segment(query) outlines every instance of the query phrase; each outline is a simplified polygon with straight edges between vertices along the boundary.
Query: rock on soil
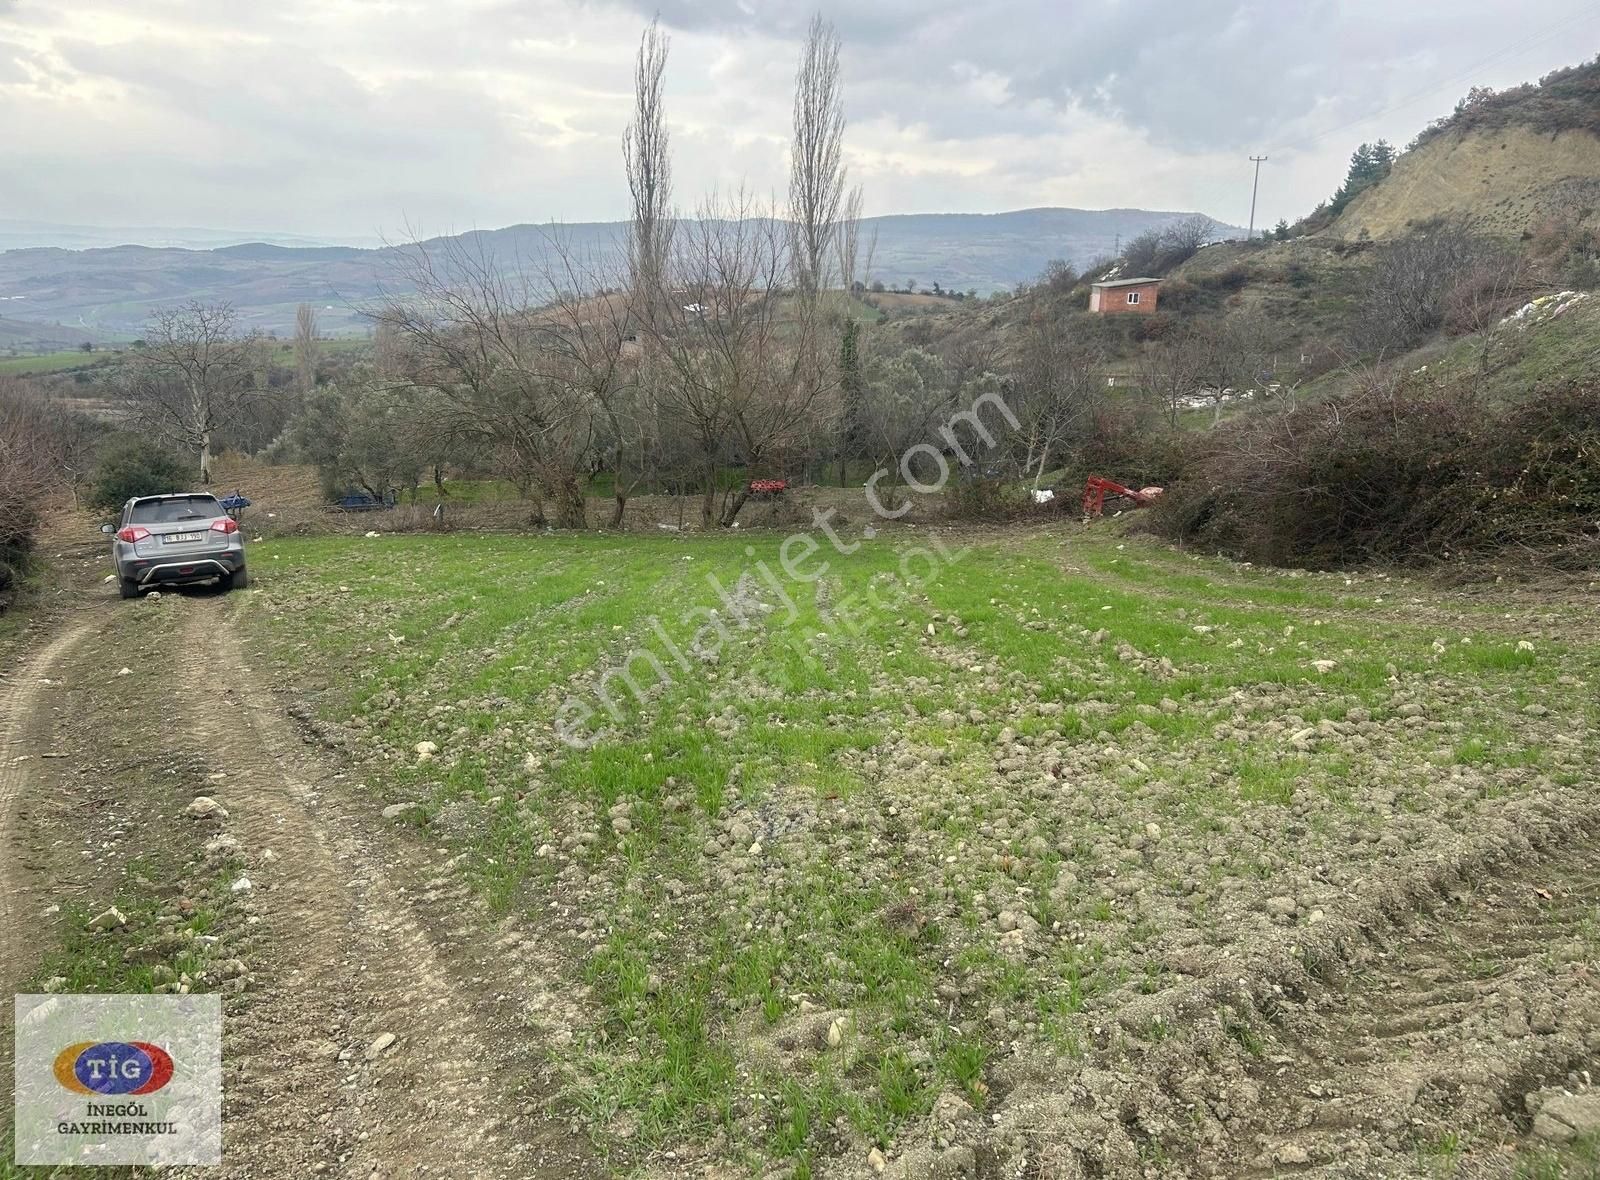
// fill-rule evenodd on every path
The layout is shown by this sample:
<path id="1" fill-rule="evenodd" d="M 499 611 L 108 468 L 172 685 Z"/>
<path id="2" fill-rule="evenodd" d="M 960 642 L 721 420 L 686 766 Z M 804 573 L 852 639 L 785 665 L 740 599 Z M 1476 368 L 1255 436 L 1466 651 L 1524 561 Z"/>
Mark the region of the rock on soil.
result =
<path id="1" fill-rule="evenodd" d="M 1565 1094 L 1545 1101 L 1535 1117 L 1532 1130 L 1535 1137 L 1553 1142 L 1567 1142 L 1578 1136 L 1600 1133 L 1600 1092 Z"/>
<path id="2" fill-rule="evenodd" d="M 126 926 L 128 919 L 120 910 L 113 906 L 108 908 L 90 921 L 86 928 L 93 932 L 105 932 Z"/>

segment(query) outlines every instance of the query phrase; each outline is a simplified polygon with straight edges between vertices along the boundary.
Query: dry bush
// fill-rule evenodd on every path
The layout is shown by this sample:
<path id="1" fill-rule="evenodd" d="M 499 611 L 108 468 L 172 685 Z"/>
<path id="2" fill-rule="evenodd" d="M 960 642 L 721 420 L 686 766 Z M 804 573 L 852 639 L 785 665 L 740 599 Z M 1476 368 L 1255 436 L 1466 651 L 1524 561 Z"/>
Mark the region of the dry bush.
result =
<path id="1" fill-rule="evenodd" d="M 1501 250 L 1460 222 L 1442 222 L 1386 244 L 1379 252 L 1370 271 L 1362 318 L 1355 327 L 1355 344 L 1360 352 L 1392 353 L 1409 349 L 1445 325 L 1450 293 L 1473 273 L 1504 261 Z"/>
<path id="2" fill-rule="evenodd" d="M 1414 140 L 1407 150 L 1412 150 L 1431 139 L 1445 133 L 1515 126 L 1524 126 L 1536 132 L 1553 134 L 1568 130 L 1586 130 L 1600 136 L 1600 57 L 1593 61 L 1555 71 L 1543 77 L 1537 85 L 1525 84 L 1498 92 L 1485 87 L 1473 87 L 1459 103 L 1453 113 L 1430 124 Z"/>
<path id="3" fill-rule="evenodd" d="M 1540 269 L 1555 283 L 1564 288 L 1586 290 L 1600 287 L 1600 230 L 1582 224 L 1565 215 L 1548 219 L 1528 235 L 1528 252 Z"/>
<path id="4" fill-rule="evenodd" d="M 1580 386 L 1508 409 L 1432 392 L 1416 394 L 1378 384 L 1351 398 L 1248 420 L 1213 433 L 1151 516 L 1152 527 L 1171 538 L 1273 564 L 1334 567 L 1372 560 L 1415 561 L 1516 547 L 1572 563 L 1574 554 L 1595 554 L 1596 519 L 1600 516 L 1600 386 Z"/>
<path id="5" fill-rule="evenodd" d="M 1132 487 L 1165 486 L 1179 478 L 1186 468 L 1188 452 L 1198 435 L 1167 428 L 1159 411 L 1153 406 L 1108 409 L 1096 415 L 1091 428 L 1077 452 L 1067 482 L 1081 488 L 1082 479 L 1092 474 L 1101 474 Z"/>
<path id="6" fill-rule="evenodd" d="M 31 547 L 38 521 L 49 495 L 62 485 L 61 470 L 56 461 L 56 448 L 47 409 L 21 381 L 0 379 L 0 597 L 13 588 L 20 566 Z"/>
<path id="7" fill-rule="evenodd" d="M 1017 519 L 1031 512 L 1033 505 L 1027 490 L 1023 485 L 1012 480 L 994 477 L 955 478 L 947 486 L 944 502 L 946 515 L 952 519 L 974 521 L 1001 521 Z"/>
<path id="8" fill-rule="evenodd" d="M 1122 260 L 1125 274 L 1162 276 L 1192 257 L 1216 237 L 1216 224 L 1210 218 L 1197 214 L 1170 224 L 1160 229 L 1149 229 L 1137 235 L 1125 245 Z"/>

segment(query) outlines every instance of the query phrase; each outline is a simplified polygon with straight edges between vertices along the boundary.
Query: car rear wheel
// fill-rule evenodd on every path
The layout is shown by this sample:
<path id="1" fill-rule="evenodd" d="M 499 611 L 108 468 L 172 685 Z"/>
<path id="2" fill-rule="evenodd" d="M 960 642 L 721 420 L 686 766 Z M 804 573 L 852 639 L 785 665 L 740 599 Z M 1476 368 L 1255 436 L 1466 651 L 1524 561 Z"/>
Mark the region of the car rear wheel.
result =
<path id="1" fill-rule="evenodd" d="M 242 566 L 225 580 L 226 589 L 231 590 L 248 588 L 249 582 L 247 568 Z"/>
<path id="2" fill-rule="evenodd" d="M 140 586 L 135 580 L 124 578 L 119 578 L 119 594 L 122 599 L 133 599 L 138 597 L 140 592 Z"/>

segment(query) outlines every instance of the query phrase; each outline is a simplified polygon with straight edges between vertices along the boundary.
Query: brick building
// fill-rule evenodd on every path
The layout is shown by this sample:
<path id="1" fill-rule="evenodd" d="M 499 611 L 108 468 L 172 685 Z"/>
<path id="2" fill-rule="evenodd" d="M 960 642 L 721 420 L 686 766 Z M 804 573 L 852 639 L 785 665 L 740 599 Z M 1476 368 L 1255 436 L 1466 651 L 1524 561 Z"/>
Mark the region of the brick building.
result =
<path id="1" fill-rule="evenodd" d="M 1092 283 L 1089 308 L 1092 313 L 1105 314 L 1148 314 L 1153 312 L 1157 305 L 1160 279 L 1147 277 Z"/>

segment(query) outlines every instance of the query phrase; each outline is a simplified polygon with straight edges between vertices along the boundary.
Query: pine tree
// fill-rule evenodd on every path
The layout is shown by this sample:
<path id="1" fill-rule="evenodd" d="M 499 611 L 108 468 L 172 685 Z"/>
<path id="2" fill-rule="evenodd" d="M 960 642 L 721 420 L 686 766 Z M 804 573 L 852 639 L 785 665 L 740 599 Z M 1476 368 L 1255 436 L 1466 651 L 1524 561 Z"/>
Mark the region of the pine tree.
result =
<path id="1" fill-rule="evenodd" d="M 1389 142 L 1381 139 L 1373 144 L 1361 143 L 1352 155 L 1346 178 L 1329 203 L 1330 210 L 1336 215 L 1360 192 L 1381 180 L 1389 174 L 1397 153 Z"/>

